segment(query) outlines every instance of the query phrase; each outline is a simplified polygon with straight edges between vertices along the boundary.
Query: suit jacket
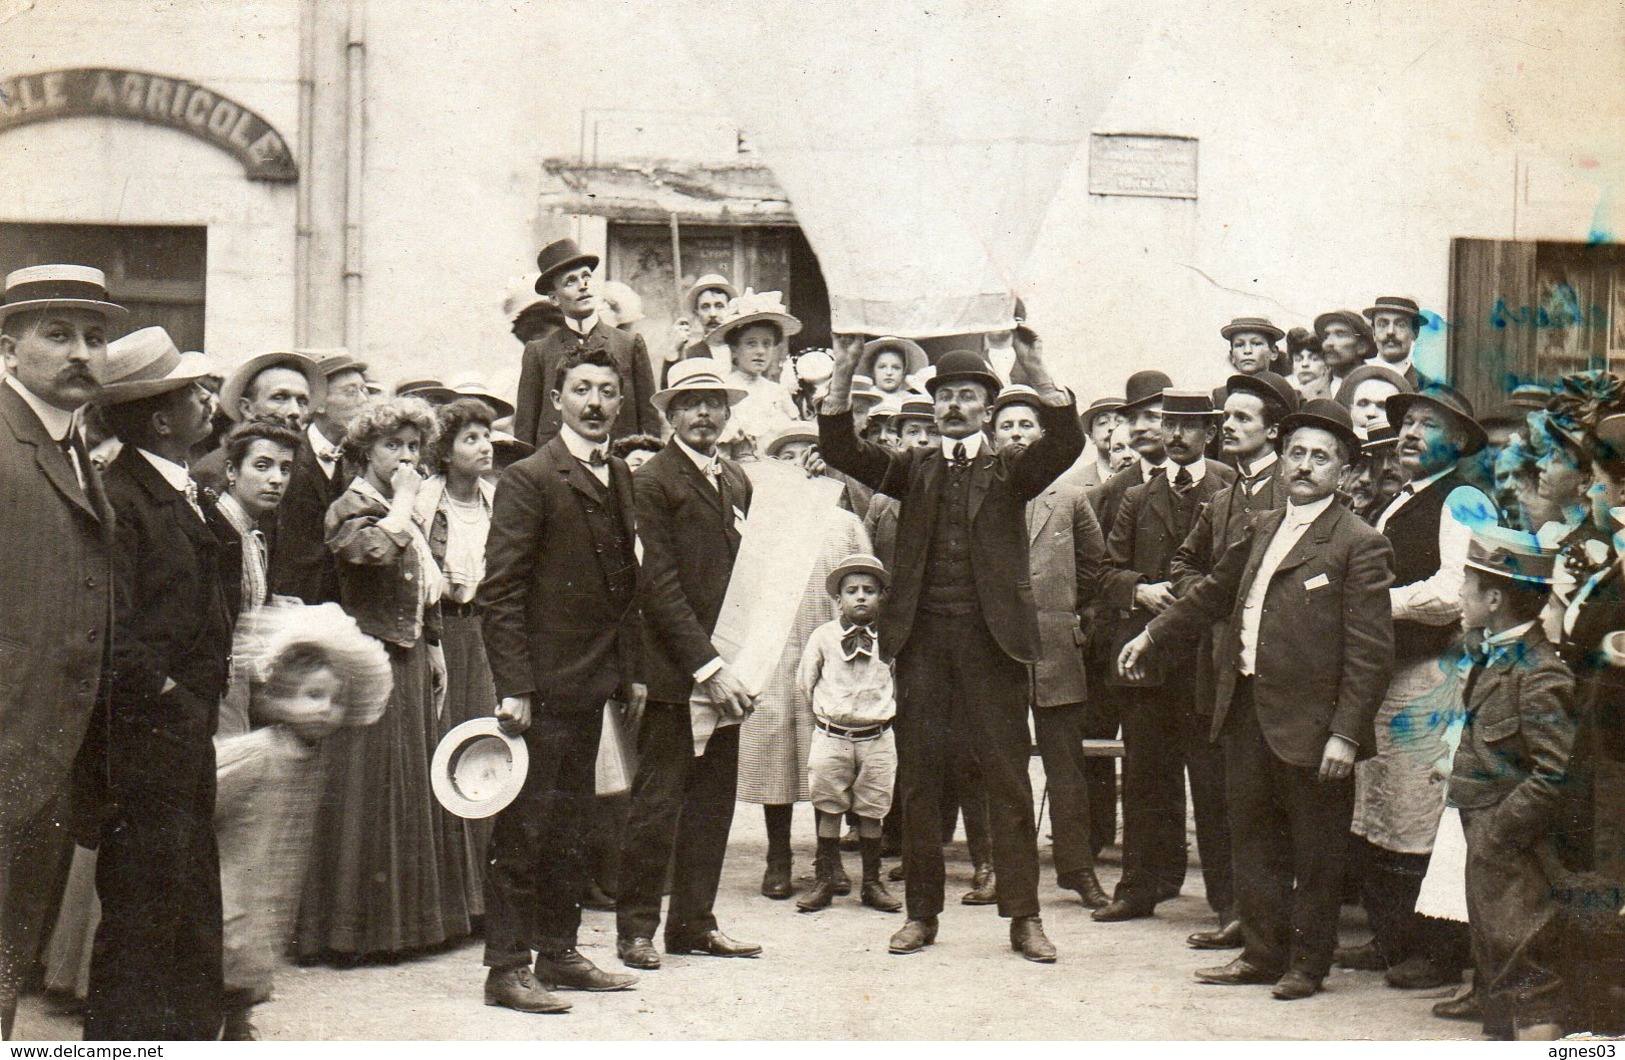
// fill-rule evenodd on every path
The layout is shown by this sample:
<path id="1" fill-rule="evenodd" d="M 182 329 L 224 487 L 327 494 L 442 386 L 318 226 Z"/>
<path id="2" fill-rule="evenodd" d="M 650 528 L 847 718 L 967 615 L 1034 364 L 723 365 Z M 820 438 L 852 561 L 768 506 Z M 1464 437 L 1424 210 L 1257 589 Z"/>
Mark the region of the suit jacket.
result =
<path id="1" fill-rule="evenodd" d="M 127 445 L 106 472 L 107 494 L 116 513 L 115 584 L 110 713 L 104 733 L 105 775 L 114 800 L 128 793 L 183 792 L 193 797 L 214 787 L 212 741 L 220 701 L 226 690 L 233 629 L 221 583 L 220 542 L 207 524 L 136 448 Z"/>
<path id="2" fill-rule="evenodd" d="M 1029 566 L 1039 627 L 1040 650 L 1035 670 L 1035 706 L 1044 707 L 1080 703 L 1088 696 L 1083 660 L 1086 629 L 1083 618 L 1091 610 L 1104 568 L 1105 544 L 1083 487 L 1063 476 L 1027 505 L 1029 540 Z"/>
<path id="3" fill-rule="evenodd" d="M 1038 414 L 1045 434 L 1022 454 L 995 454 L 986 445 L 970 470 L 969 502 L 972 566 L 979 604 L 987 626 L 1002 650 L 1017 662 L 1034 663 L 1039 653 L 1038 625 L 1029 572 L 1025 504 L 1042 493 L 1076 458 L 1085 442 L 1073 401 L 1062 407 L 1039 405 Z M 904 649 L 912 629 L 925 575 L 930 543 L 947 463 L 939 446 L 894 452 L 857 438 L 849 412 L 819 417 L 820 452 L 829 465 L 901 501 L 892 584 L 885 601 L 880 636 L 882 654 L 892 659 Z"/>
<path id="4" fill-rule="evenodd" d="M 327 511 L 346 490 L 353 477 L 340 461 L 331 480 L 326 477 L 307 436 L 303 436 L 281 504 L 275 512 L 274 533 L 270 535 L 268 578 L 271 593 L 301 598 L 307 604 L 338 602 L 340 593 L 337 561 L 326 546 L 324 522 Z"/>
<path id="5" fill-rule="evenodd" d="M 1386 539 L 1335 500 L 1308 528 L 1278 566 L 1264 594 L 1253 689 L 1260 727 L 1275 756 L 1294 766 L 1317 768 L 1330 733 L 1355 741 L 1360 758 L 1375 752 L 1374 718 L 1393 674 L 1393 627 L 1387 593 L 1393 579 L 1391 548 Z M 1286 514 L 1283 509 L 1260 519 L 1249 534 L 1226 551 L 1212 574 L 1200 581 L 1146 628 L 1156 644 L 1190 636 L 1215 622 L 1223 623 L 1214 638 L 1223 651 L 1214 701 L 1212 736 L 1221 734 L 1239 674 L 1243 608 L 1265 553 Z"/>
<path id="6" fill-rule="evenodd" d="M 1151 613 L 1135 604 L 1134 593 L 1139 584 L 1172 581 L 1171 565 L 1174 554 L 1185 538 L 1177 532 L 1173 507 L 1173 488 L 1170 479 L 1177 471 L 1170 465 L 1169 471 L 1141 485 L 1126 489 L 1107 538 L 1107 570 L 1102 578 L 1101 607 L 1113 616 L 1111 658 L 1150 621 Z M 1203 479 L 1192 487 L 1198 508 L 1191 528 L 1211 501 L 1235 479 L 1233 470 L 1204 457 L 1206 470 Z M 1143 682 L 1127 682 L 1113 671 L 1112 683 L 1162 684 L 1160 667 L 1152 666 Z M 1173 658 L 1169 652 L 1159 656 L 1166 663 L 1182 667 L 1190 660 Z"/>
<path id="7" fill-rule="evenodd" d="M 611 594 L 612 578 L 622 577 L 633 587 L 637 577 L 635 512 L 631 472 L 623 460 L 611 457 L 607 490 L 569 451 L 557 435 L 540 450 L 504 470 L 496 492 L 486 550 L 486 573 L 478 592 L 485 646 L 499 698 L 531 694 L 536 711 L 562 705 L 599 707 L 626 684 L 642 681 L 642 628 L 634 591 L 617 605 Z M 612 496 L 626 541 L 625 570 L 618 570 L 614 541 L 601 539 L 591 518 L 607 510 Z"/>
<path id="8" fill-rule="evenodd" d="M 517 396 L 513 430 L 516 437 L 540 447 L 558 433 L 561 420 L 550 399 L 558 364 L 582 347 L 607 351 L 616 366 L 621 380 L 623 402 L 611 433 L 616 437 L 639 433 L 661 435 L 661 419 L 649 400 L 655 391 L 649 355 L 642 337 L 609 326 L 601 318 L 585 340 L 567 327 L 559 326 L 525 344 Z"/>
<path id="9" fill-rule="evenodd" d="M 1116 474 L 1089 492 L 1089 499 L 1104 534 L 1109 535 L 1124 496 L 1128 489 L 1145 484 L 1144 463 L 1137 459 L 1134 464 Z"/>
<path id="10" fill-rule="evenodd" d="M 637 525 L 644 550 L 639 590 L 644 626 L 644 662 L 650 699 L 673 703 L 687 703 L 693 690 L 693 673 L 718 655 L 711 640 L 729 582 L 740 541 L 738 522 L 749 510 L 752 493 L 750 481 L 738 464 L 721 456 L 723 495 L 674 443 L 646 461 L 633 480 Z"/>
<path id="11" fill-rule="evenodd" d="M 114 518 L 99 473 L 83 458 L 86 486 L 82 489 L 71 465 L 26 401 L 6 382 L 0 381 L 0 596 L 0 777 L 6 778 L 0 805 L 0 828 L 30 818 L 65 785 L 90 720 L 101 684 L 112 609 L 112 555 Z"/>

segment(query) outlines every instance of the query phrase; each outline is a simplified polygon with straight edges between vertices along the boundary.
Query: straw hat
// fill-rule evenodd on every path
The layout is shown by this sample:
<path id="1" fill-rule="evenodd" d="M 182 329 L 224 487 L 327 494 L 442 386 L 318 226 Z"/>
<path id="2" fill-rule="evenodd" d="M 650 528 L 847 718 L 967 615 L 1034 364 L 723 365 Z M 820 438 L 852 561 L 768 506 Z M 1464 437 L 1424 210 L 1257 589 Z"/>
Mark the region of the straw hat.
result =
<path id="1" fill-rule="evenodd" d="M 97 312 L 114 321 L 122 321 L 129 314 L 125 308 L 109 301 L 103 271 L 92 267 L 67 264 L 46 264 L 18 269 L 5 276 L 3 299 L 0 303 L 0 321 L 14 313 L 55 307 L 83 309 Z"/>
<path id="2" fill-rule="evenodd" d="M 698 317 L 696 303 L 700 294 L 707 290 L 718 290 L 723 292 L 730 301 L 739 296 L 739 290 L 723 276 L 713 273 L 700 276 L 684 297 L 683 303 L 688 315 Z"/>
<path id="3" fill-rule="evenodd" d="M 270 680 L 291 651 L 309 646 L 319 650 L 343 684 L 334 705 L 339 709 L 341 726 L 366 726 L 378 721 L 386 708 L 394 683 L 388 655 L 382 643 L 360 631 L 355 619 L 335 603 L 307 605 L 282 598 L 243 614 L 233 641 L 233 664 L 256 685 Z"/>
<path id="4" fill-rule="evenodd" d="M 228 418 L 235 422 L 243 419 L 239 403 L 249 385 L 264 370 L 274 367 L 284 367 L 299 372 L 306 378 L 310 393 L 310 403 L 313 408 L 321 406 L 325 400 L 327 389 L 327 376 L 314 358 L 301 353 L 290 351 L 277 351 L 257 355 L 242 363 L 227 376 L 221 388 L 219 398 L 221 409 Z"/>
<path id="5" fill-rule="evenodd" d="M 669 402 L 675 394 L 692 391 L 717 391 L 727 395 L 730 406 L 736 405 L 749 394 L 745 389 L 727 381 L 719 362 L 710 357 L 694 357 L 675 362 L 668 373 L 668 386 L 652 395 L 650 399 L 652 405 L 664 415 Z"/>
<path id="6" fill-rule="evenodd" d="M 431 785 L 436 798 L 447 811 L 466 819 L 480 819 L 492 816 L 510 804 L 522 789 L 528 770 L 528 748 L 522 737 L 503 733 L 495 716 L 472 719 L 451 729 L 436 747 L 431 764 Z"/>
<path id="7" fill-rule="evenodd" d="M 899 353 L 904 361 L 904 376 L 917 372 L 930 362 L 925 349 L 912 340 L 893 336 L 885 336 L 865 343 L 857 365 L 857 373 L 873 377 L 873 363 L 880 353 L 889 350 Z"/>
<path id="8" fill-rule="evenodd" d="M 435 405 L 447 404 L 461 398 L 475 398 L 489 405 L 500 419 L 514 414 L 514 405 L 492 393 L 492 388 L 479 378 L 470 376 L 449 385 L 427 386 L 416 389 L 410 393 Z"/>
<path id="9" fill-rule="evenodd" d="M 107 365 L 102 375 L 102 387 L 91 400 L 103 407 L 134 401 L 182 388 L 204 378 L 219 378 L 220 372 L 204 354 L 195 352 L 181 353 L 164 328 L 154 326 L 137 330 L 107 345 Z"/>
<path id="10" fill-rule="evenodd" d="M 883 590 L 890 587 L 891 578 L 883 563 L 875 555 L 859 553 L 847 557 L 826 577 L 826 590 L 831 597 L 839 596 L 841 583 L 845 576 L 855 573 L 868 573 L 874 575 L 879 581 Z"/>
<path id="11" fill-rule="evenodd" d="M 783 302 L 781 291 L 766 291 L 758 293 L 748 291 L 731 301 L 724 319 L 705 336 L 706 342 L 713 345 L 725 342 L 732 333 L 739 329 L 758 322 L 771 322 L 778 325 L 786 337 L 799 333 L 803 326 L 798 319 L 789 313 Z"/>

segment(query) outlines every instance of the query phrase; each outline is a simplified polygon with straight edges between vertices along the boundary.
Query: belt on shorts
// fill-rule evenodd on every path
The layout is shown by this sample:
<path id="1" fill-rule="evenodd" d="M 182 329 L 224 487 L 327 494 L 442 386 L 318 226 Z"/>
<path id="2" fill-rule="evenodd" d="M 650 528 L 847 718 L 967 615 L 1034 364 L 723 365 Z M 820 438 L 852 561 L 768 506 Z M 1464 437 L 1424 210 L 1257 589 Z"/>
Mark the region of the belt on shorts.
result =
<path id="1" fill-rule="evenodd" d="M 817 727 L 833 736 L 854 740 L 867 740 L 877 738 L 890 729 L 892 724 L 891 720 L 887 720 L 875 725 L 855 728 L 844 727 L 828 723 L 814 716 L 814 722 Z"/>
<path id="2" fill-rule="evenodd" d="M 479 612 L 476 604 L 473 600 L 465 603 L 459 603 L 448 600 L 441 600 L 442 614 L 461 617 L 471 617 L 478 616 Z"/>

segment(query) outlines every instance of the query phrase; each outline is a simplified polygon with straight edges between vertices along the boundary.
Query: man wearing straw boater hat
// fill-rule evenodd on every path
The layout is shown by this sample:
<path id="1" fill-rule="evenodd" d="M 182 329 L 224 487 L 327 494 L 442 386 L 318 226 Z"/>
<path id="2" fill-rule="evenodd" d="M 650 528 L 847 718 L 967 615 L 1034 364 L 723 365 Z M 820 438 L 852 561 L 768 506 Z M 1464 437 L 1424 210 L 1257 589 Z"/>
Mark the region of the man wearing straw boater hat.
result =
<path id="1" fill-rule="evenodd" d="M 561 417 L 561 431 L 535 453 L 507 468 L 498 484 L 487 546 L 487 572 L 479 590 L 486 649 L 500 702 L 496 714 L 505 732 L 523 734 L 531 761 L 520 796 L 498 814 L 490 843 L 490 870 L 486 877 L 485 1002 L 527 1012 L 561 1012 L 571 1007 L 547 990 L 617 991 L 633 986 L 635 977 L 600 970 L 576 949 L 583 895 L 589 889 L 585 839 L 594 814 L 595 766 L 606 700 L 621 705 L 629 731 L 636 732 L 646 699 L 638 609 L 632 478 L 624 461 L 608 454 L 609 433 L 623 402 L 618 371 L 606 352 L 593 350 L 560 365 L 550 395 Z"/>
<path id="2" fill-rule="evenodd" d="M 1372 305 L 1363 310 L 1363 315 L 1370 323 L 1381 364 L 1402 376 L 1413 389 L 1420 385 L 1421 379 L 1412 359 L 1414 344 L 1421 330 L 1427 323 L 1427 318 L 1415 300 L 1401 296 L 1378 296 Z"/>
<path id="3" fill-rule="evenodd" d="M 1028 769 L 1030 739 L 1027 720 L 1031 667 L 1040 653 L 1037 613 L 1026 581 L 1029 573 L 1026 505 L 1070 466 L 1085 444 L 1073 397 L 1054 383 L 1033 332 L 1017 328 L 1015 375 L 1036 391 L 1043 436 L 1019 453 L 994 454 L 984 430 L 1000 385 L 979 352 L 954 350 L 942 356 L 929 383 L 941 440 L 933 447 L 893 452 L 857 438 L 851 418 L 850 385 L 863 344 L 857 335 L 836 336 L 836 365 L 819 422 L 822 455 L 830 465 L 901 501 L 893 586 L 881 632 L 881 654 L 897 660 L 899 693 L 897 724 L 907 867 L 907 922 L 889 940 L 891 953 L 912 954 L 934 943 L 943 902 L 944 870 L 940 808 L 947 773 L 962 746 L 976 745 L 988 798 L 999 913 L 1010 920 L 1010 947 L 1031 961 L 1053 963 L 1057 952 L 1044 933 L 1038 901 L 1036 832 Z"/>
<path id="4" fill-rule="evenodd" d="M 250 357 L 227 375 L 220 388 L 219 401 L 221 411 L 234 423 L 256 420 L 276 423 L 296 432 L 304 432 L 311 420 L 313 410 L 322 406 L 326 396 L 326 378 L 313 359 L 303 354 L 290 351 L 276 351 Z M 226 454 L 222 445 L 200 459 L 191 466 L 192 477 L 200 484 L 220 493 L 225 491 Z"/>
<path id="5" fill-rule="evenodd" d="M 1185 819 L 1187 770 L 1207 902 L 1224 924 L 1234 921 L 1228 823 L 1224 809 L 1222 759 L 1195 713 L 1194 677 L 1200 646 L 1193 638 L 1166 646 L 1165 663 L 1132 680 L 1114 673 L 1109 682 L 1118 686 L 1123 735 L 1123 871 L 1111 903 L 1091 914 L 1099 922 L 1123 921 L 1152 915 L 1157 904 L 1178 894 L 1186 874 Z M 1202 455 L 1217 431 L 1209 391 L 1168 388 L 1161 393 L 1161 444 L 1168 461 L 1166 472 L 1126 491 L 1107 536 L 1108 569 L 1101 584 L 1100 607 L 1114 616 L 1113 645 L 1126 643 L 1173 602 L 1171 562 L 1204 508 L 1236 478 L 1231 469 Z"/>
<path id="6" fill-rule="evenodd" d="M 124 319 L 125 309 L 108 301 L 102 271 L 79 265 L 40 265 L 9 273 L 0 307 L 0 352 L 6 371 L 0 386 L 0 494 L 7 498 L 0 511 L 0 659 L 0 776 L 7 778 L 5 798 L 0 799 L 0 991 L 0 1033 L 11 1038 L 20 965 L 32 960 L 37 944 L 35 917 L 25 913 L 30 882 L 38 877 L 35 843 L 53 840 L 60 827 L 56 810 L 100 689 L 112 599 L 112 516 L 99 475 L 89 459 L 75 414 L 95 392 L 105 366 L 107 326 Z"/>
<path id="7" fill-rule="evenodd" d="M 1226 552 L 1214 571 L 1161 613 L 1121 651 L 1117 665 L 1130 677 L 1143 673 L 1147 659 L 1216 622 L 1224 623 L 1216 640 L 1222 647 L 1210 733 L 1223 741 L 1231 820 L 1236 896 L 1245 943 L 1241 956 L 1225 965 L 1197 970 L 1197 980 L 1216 985 L 1265 985 L 1281 1000 L 1299 1000 L 1317 993 L 1331 966 L 1353 796 L 1351 775 L 1356 758 L 1372 753 L 1372 721 L 1392 667 L 1392 629 L 1387 612 L 1391 549 L 1380 536 L 1340 504 L 1335 491 L 1361 444 L 1342 405 L 1325 399 L 1312 401 L 1282 421 L 1283 461 L 1289 494 L 1287 506 L 1261 516 L 1244 542 Z"/>
<path id="8" fill-rule="evenodd" d="M 523 441 L 540 446 L 559 432 L 560 416 L 548 397 L 559 365 L 584 350 L 605 351 L 621 375 L 623 406 L 611 430 L 612 438 L 638 433 L 659 434 L 659 418 L 649 400 L 654 389 L 651 363 L 642 337 L 615 328 L 599 318 L 594 273 L 600 262 L 598 255 L 583 253 L 573 239 L 561 239 L 546 246 L 538 255 L 539 275 L 534 287 L 538 293 L 550 295 L 564 317 L 564 324 L 525 345 L 516 402 L 514 435 Z"/>
<path id="9" fill-rule="evenodd" d="M 735 805 L 740 725 L 719 725 L 696 756 L 689 701 L 697 689 L 725 716 L 740 720 L 754 708 L 753 697 L 710 640 L 726 594 L 752 494 L 751 483 L 738 464 L 719 455 L 716 441 L 745 392 L 718 375 L 718 361 L 700 356 L 673 365 L 669 385 L 652 398 L 672 428 L 671 444 L 644 463 L 633 482 L 638 532 L 643 548 L 640 591 L 648 697 L 639 744 L 640 755 L 622 851 L 622 888 L 617 900 L 617 955 L 630 967 L 655 970 L 662 963 L 652 941 L 660 922 L 663 887 L 671 868 L 670 902 L 665 923 L 666 953 L 755 958 L 762 947 L 730 938 L 719 929 L 713 910 Z"/>
<path id="10" fill-rule="evenodd" d="M 217 374 L 201 354 L 181 354 L 162 328 L 142 328 L 110 345 L 104 382 L 94 401 L 124 447 L 107 472 L 105 485 L 118 522 L 113 572 L 119 586 L 113 618 L 109 707 L 93 730 L 91 758 L 81 775 L 91 779 L 91 802 L 103 812 L 96 880 L 102 908 L 90 972 L 85 1025 L 86 1039 L 209 1039 L 218 1034 L 223 1016 L 220 871 L 213 823 L 216 762 L 213 741 L 220 699 L 226 691 L 232 630 L 220 572 L 221 544 L 207 524 L 214 503 L 191 479 L 185 462 L 191 447 L 208 435 L 214 397 L 201 380 Z"/>
<path id="11" fill-rule="evenodd" d="M 708 340 L 726 316 L 730 302 L 739 296 L 739 290 L 722 275 L 713 273 L 700 276 L 684 296 L 684 310 L 694 326 L 697 337 L 681 351 L 681 357 L 711 356 L 726 364 L 730 361 L 727 343 L 719 339 L 713 346 Z"/>

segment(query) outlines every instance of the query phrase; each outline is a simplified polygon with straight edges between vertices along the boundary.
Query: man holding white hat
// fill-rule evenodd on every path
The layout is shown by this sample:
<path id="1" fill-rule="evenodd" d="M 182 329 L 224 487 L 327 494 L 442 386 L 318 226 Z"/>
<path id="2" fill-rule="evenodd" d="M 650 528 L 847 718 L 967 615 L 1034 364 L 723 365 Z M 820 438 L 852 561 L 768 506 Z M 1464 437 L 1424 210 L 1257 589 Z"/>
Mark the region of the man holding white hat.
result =
<path id="1" fill-rule="evenodd" d="M 89 459 L 75 414 L 95 392 L 105 365 L 107 325 L 124 319 L 125 309 L 108 301 L 102 272 L 79 265 L 40 265 L 9 273 L 0 307 L 0 354 L 6 374 L 0 385 L 0 493 L 9 500 L 0 509 L 0 633 L 0 776 L 7 778 L 6 797 L 0 801 L 0 977 L 0 1031 L 9 1040 L 15 1013 L 18 964 L 31 959 L 38 940 L 27 936 L 28 920 L 16 904 L 38 864 L 28 857 L 32 841 L 60 830 L 54 808 L 64 790 L 100 688 L 112 600 L 112 518 L 99 475 Z"/>
<path id="2" fill-rule="evenodd" d="M 185 465 L 190 448 L 208 435 L 214 398 L 202 380 L 216 374 L 202 354 L 182 354 L 162 328 L 144 328 L 110 345 L 103 386 L 94 400 L 124 447 L 107 471 L 106 488 L 117 522 L 109 707 L 93 728 L 84 769 L 88 800 L 103 816 L 96 878 L 102 913 L 91 965 L 84 1034 L 87 1039 L 208 1039 L 217 1036 L 223 1016 L 221 875 L 213 823 L 216 763 L 212 737 L 227 684 L 232 626 L 220 576 L 221 544 L 207 524 L 213 502 L 192 480 Z"/>
<path id="3" fill-rule="evenodd" d="M 738 464 L 718 454 L 717 439 L 746 391 L 723 379 L 713 358 L 699 357 L 678 362 L 671 369 L 669 386 L 651 399 L 672 427 L 672 443 L 641 466 L 633 482 L 639 536 L 644 548 L 640 585 L 648 695 L 639 744 L 640 757 L 622 849 L 622 887 L 617 899 L 617 953 L 628 967 L 654 970 L 662 964 L 651 939 L 660 922 L 663 885 L 671 866 L 670 902 L 665 928 L 666 953 L 737 957 L 757 957 L 762 947 L 734 940 L 720 931 L 713 911 L 735 805 L 740 725 L 719 725 L 696 756 L 689 699 L 697 689 L 725 716 L 739 720 L 754 710 L 754 697 L 716 651 L 711 638 L 726 595 L 752 494 L 752 484 Z"/>

